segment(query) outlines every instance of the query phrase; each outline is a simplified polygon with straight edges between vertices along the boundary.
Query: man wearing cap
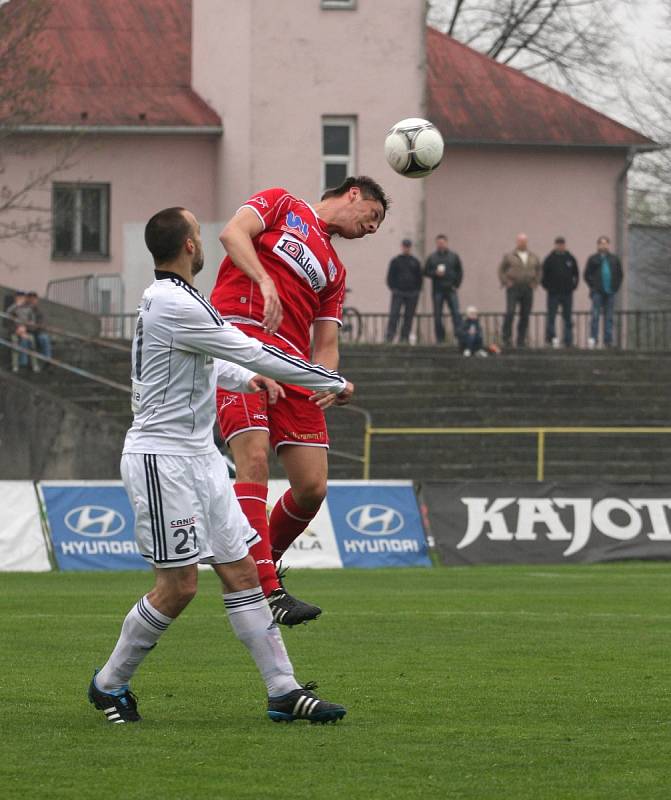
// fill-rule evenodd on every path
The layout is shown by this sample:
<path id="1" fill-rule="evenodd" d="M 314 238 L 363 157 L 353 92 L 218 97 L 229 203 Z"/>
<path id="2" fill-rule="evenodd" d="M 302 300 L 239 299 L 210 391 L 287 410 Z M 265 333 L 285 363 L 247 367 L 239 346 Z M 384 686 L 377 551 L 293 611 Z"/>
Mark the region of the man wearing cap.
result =
<path id="1" fill-rule="evenodd" d="M 400 342 L 408 342 L 422 284 L 422 268 L 418 259 L 411 255 L 412 241 L 406 237 L 401 244 L 401 253 L 392 259 L 389 265 L 386 282 L 392 293 L 391 305 L 385 341 L 390 342 L 394 341 L 402 307 L 404 310 L 404 316 L 400 336 Z"/>
<path id="2" fill-rule="evenodd" d="M 563 320 L 563 338 L 565 347 L 569 347 L 573 345 L 572 330 L 572 297 L 579 281 L 579 273 L 576 258 L 567 250 L 564 236 L 557 236 L 554 241 L 554 249 L 546 257 L 542 266 L 542 278 L 541 283 L 547 294 L 546 343 L 556 348 L 560 343 L 556 333 L 555 325 L 557 312 L 560 306 Z"/>

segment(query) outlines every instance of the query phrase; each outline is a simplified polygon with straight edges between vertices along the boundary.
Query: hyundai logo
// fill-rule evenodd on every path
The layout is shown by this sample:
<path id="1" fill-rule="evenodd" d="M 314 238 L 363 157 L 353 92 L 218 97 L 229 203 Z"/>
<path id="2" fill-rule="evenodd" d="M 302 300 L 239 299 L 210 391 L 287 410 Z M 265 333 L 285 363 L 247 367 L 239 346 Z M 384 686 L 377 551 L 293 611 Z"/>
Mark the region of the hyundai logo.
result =
<path id="1" fill-rule="evenodd" d="M 396 533 L 404 526 L 404 519 L 400 512 L 392 508 L 374 504 L 368 504 L 351 509 L 346 516 L 346 520 L 349 526 L 358 533 L 370 536 L 389 535 Z"/>
<path id="2" fill-rule="evenodd" d="M 84 536 L 96 538 L 110 537 L 120 532 L 125 527 L 125 520 L 122 514 L 115 510 L 99 506 L 83 506 L 72 509 L 66 514 L 64 521 L 67 527 L 75 533 Z"/>

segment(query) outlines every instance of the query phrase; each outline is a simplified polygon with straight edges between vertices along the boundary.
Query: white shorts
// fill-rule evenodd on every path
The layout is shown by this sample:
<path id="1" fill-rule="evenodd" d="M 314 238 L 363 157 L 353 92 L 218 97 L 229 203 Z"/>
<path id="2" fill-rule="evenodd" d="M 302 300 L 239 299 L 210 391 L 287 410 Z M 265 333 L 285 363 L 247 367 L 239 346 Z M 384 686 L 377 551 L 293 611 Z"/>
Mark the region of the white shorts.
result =
<path id="1" fill-rule="evenodd" d="M 246 557 L 250 546 L 261 540 L 249 524 L 235 496 L 223 456 L 219 452 L 198 456 L 186 456 L 125 453 L 121 460 L 121 475 L 135 515 L 135 535 L 141 555 L 157 567 L 178 567 L 199 563 L 230 563 Z"/>

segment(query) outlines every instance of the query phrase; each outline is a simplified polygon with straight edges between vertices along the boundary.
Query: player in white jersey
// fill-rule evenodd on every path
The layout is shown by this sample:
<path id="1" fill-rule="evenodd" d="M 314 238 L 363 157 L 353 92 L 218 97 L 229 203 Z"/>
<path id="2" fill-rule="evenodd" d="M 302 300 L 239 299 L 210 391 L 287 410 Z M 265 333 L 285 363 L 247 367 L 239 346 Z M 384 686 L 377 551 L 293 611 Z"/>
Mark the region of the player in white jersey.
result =
<path id="1" fill-rule="evenodd" d="M 211 564 L 222 581 L 224 605 L 235 633 L 250 652 L 267 686 L 269 717 L 275 721 L 305 719 L 315 722 L 337 721 L 346 713 L 343 706 L 321 700 L 296 680 L 280 634 L 259 584 L 256 566 L 247 549 L 259 538 L 244 516 L 233 491 L 223 457 L 215 447 L 212 431 L 216 413 L 215 390 L 217 385 L 237 391 L 268 391 L 272 402 L 283 389 L 267 376 L 315 390 L 314 402 L 326 402 L 331 393 L 348 399 L 354 388 L 340 375 L 250 338 L 225 321 L 193 285 L 193 278 L 204 266 L 199 224 L 193 215 L 183 208 L 171 208 L 154 215 L 145 228 L 145 240 L 156 264 L 155 281 L 143 294 L 133 343 L 132 368 L 132 400 L 134 419 L 125 441 L 121 465 L 122 477 L 136 516 L 136 536 L 141 554 L 154 565 L 155 585 L 126 615 L 118 642 L 104 667 L 95 673 L 89 688 L 89 700 L 113 723 L 138 722 L 137 701 L 128 683 L 147 653 L 196 594 L 199 561 Z"/>

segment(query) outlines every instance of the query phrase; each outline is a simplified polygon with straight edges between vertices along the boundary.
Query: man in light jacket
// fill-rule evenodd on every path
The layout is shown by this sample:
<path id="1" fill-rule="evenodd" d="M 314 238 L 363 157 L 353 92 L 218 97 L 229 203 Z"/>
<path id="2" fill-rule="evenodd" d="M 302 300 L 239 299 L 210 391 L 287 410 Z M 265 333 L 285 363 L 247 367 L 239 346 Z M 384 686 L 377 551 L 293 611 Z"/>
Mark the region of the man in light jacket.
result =
<path id="1" fill-rule="evenodd" d="M 498 271 L 501 286 L 506 289 L 506 311 L 503 328 L 503 345 L 509 348 L 512 344 L 512 327 L 516 307 L 519 306 L 519 317 L 517 326 L 516 347 L 525 347 L 528 324 L 533 302 L 533 292 L 540 282 L 541 272 L 541 264 L 537 255 L 528 250 L 528 236 L 521 232 L 517 237 L 515 250 L 504 255 Z"/>

